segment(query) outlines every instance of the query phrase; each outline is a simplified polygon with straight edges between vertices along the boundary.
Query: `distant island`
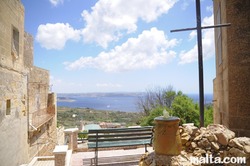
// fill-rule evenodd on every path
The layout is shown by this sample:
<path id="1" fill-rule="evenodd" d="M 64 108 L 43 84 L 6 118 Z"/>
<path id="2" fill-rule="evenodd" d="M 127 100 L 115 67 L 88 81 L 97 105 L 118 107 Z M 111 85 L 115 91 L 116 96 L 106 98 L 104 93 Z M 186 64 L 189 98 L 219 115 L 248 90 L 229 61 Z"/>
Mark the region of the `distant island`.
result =
<path id="1" fill-rule="evenodd" d="M 57 97 L 57 101 L 60 102 L 75 102 L 76 100 L 74 98 L 64 97 Z"/>

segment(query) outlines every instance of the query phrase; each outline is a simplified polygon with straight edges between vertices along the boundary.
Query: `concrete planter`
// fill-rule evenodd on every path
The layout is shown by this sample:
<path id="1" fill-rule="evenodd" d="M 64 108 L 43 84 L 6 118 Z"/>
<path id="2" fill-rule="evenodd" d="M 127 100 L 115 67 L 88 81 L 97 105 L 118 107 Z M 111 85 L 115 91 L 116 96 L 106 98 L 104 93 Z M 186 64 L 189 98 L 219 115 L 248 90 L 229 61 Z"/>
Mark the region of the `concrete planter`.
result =
<path id="1" fill-rule="evenodd" d="M 181 151 L 182 147 L 179 130 L 179 125 L 180 119 L 176 117 L 171 117 L 167 119 L 165 119 L 162 117 L 157 117 L 154 119 L 155 125 L 153 141 L 153 146 L 156 154 L 163 155 L 179 155 Z"/>

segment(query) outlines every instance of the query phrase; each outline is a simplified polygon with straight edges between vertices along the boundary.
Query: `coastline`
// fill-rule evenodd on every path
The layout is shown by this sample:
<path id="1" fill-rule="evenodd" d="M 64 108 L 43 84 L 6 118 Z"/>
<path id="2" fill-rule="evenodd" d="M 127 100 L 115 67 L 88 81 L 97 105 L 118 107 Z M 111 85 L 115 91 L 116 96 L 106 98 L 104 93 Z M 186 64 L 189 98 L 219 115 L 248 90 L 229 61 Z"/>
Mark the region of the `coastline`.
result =
<path id="1" fill-rule="evenodd" d="M 142 92 L 141 93 L 137 92 L 131 93 L 133 92 L 123 93 L 119 92 L 121 93 L 79 93 L 61 94 L 63 93 L 58 94 L 57 101 L 57 105 L 60 107 L 81 108 L 89 108 L 95 110 L 104 110 L 113 111 L 132 112 L 139 112 L 138 107 L 136 103 L 138 102 L 139 98 L 146 94 Z M 213 99 L 213 94 L 205 94 L 205 104 L 211 104 Z M 187 96 L 191 98 L 196 103 L 200 102 L 199 101 L 199 95 L 197 94 L 188 94 Z"/>

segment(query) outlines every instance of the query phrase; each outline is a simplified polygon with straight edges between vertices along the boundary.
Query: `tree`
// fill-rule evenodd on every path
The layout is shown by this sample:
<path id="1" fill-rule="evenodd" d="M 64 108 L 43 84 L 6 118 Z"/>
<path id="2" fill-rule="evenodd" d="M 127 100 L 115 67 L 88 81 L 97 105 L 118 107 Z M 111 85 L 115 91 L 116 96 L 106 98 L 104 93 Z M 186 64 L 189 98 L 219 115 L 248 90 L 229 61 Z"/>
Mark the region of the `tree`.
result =
<path id="1" fill-rule="evenodd" d="M 193 123 L 197 126 L 199 126 L 199 109 L 198 104 L 193 102 L 193 100 L 186 95 L 185 95 L 180 91 L 176 93 L 171 86 L 168 90 L 163 90 L 163 88 L 160 94 L 158 90 L 157 93 L 152 95 L 153 91 L 150 91 L 150 93 L 146 93 L 149 95 L 143 100 L 141 100 L 141 104 L 147 108 L 147 112 L 146 114 L 144 109 L 144 116 L 141 120 L 141 125 L 153 125 L 153 121 L 155 117 L 164 115 L 163 114 L 163 110 L 165 109 L 169 112 L 171 116 L 175 116 L 180 118 L 181 120 L 180 124 L 187 123 Z M 150 103 L 151 102 L 152 102 L 149 106 L 148 108 L 146 104 Z M 151 99 L 150 102 L 148 102 L 148 99 Z"/>
<path id="2" fill-rule="evenodd" d="M 205 107 L 204 116 L 204 125 L 207 126 L 208 126 L 208 125 L 213 123 L 213 108 L 211 104 L 210 105 L 206 105 Z"/>
<path id="3" fill-rule="evenodd" d="M 176 92 L 174 91 L 172 87 L 168 89 L 165 93 L 164 98 L 165 104 L 167 108 L 171 108 L 172 106 L 172 104 L 176 96 Z"/>
<path id="4" fill-rule="evenodd" d="M 172 116 L 176 116 L 180 118 L 181 120 L 180 124 L 187 123 L 194 123 L 197 127 L 199 124 L 199 119 L 198 104 L 195 104 L 192 99 L 185 95 L 180 91 L 179 91 L 175 97 L 173 101 L 172 106 L 170 109 L 170 113 Z"/>
<path id="5" fill-rule="evenodd" d="M 153 126 L 154 118 L 160 116 L 164 115 L 163 114 L 164 107 L 158 106 L 160 107 L 157 107 L 151 110 L 150 114 L 147 116 L 142 117 L 141 122 L 140 120 L 140 125 L 143 126 Z"/>
<path id="6" fill-rule="evenodd" d="M 147 89 L 144 95 L 139 97 L 137 103 L 137 105 L 140 111 L 146 116 L 148 116 L 153 109 L 160 107 L 171 107 L 171 104 L 175 96 L 175 91 L 173 91 L 173 87 L 172 86 L 168 86 L 167 88 L 156 87 L 151 89 Z"/>

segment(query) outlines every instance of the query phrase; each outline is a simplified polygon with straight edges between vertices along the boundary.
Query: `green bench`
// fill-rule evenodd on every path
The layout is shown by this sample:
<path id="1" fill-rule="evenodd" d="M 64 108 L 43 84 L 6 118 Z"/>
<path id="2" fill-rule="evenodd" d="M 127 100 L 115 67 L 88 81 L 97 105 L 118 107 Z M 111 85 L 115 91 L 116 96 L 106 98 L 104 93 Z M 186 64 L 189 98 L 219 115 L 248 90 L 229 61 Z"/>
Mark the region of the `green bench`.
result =
<path id="1" fill-rule="evenodd" d="M 93 129 L 88 131 L 88 147 L 89 149 L 94 148 L 95 150 L 95 156 L 94 161 L 95 165 L 98 165 L 98 149 L 101 148 L 122 147 L 129 146 L 133 146 L 144 145 L 145 147 L 145 152 L 147 152 L 147 145 L 151 145 L 152 143 L 152 126 L 149 126 L 145 127 L 130 128 L 100 129 Z M 91 161 L 91 166 L 93 163 L 91 159 Z"/>

